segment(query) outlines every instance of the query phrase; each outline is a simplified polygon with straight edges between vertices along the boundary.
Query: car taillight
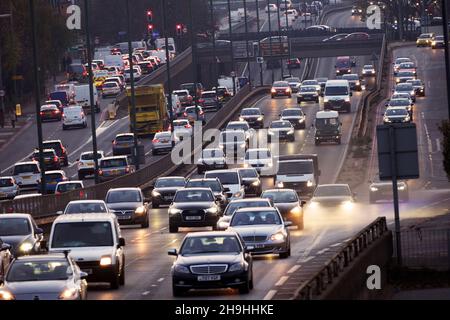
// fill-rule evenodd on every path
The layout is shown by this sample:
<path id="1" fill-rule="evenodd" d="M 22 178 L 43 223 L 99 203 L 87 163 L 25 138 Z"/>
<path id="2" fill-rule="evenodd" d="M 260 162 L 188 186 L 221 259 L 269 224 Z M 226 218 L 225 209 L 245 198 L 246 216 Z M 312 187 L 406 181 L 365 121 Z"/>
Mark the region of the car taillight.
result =
<path id="1" fill-rule="evenodd" d="M 159 143 L 160 140 L 158 139 L 154 139 L 153 138 L 152 143 Z"/>
<path id="2" fill-rule="evenodd" d="M 80 196 L 80 198 L 84 198 L 84 193 L 81 189 L 79 194 Z"/>
<path id="3" fill-rule="evenodd" d="M 113 145 L 116 145 L 116 141 L 114 139 L 112 142 Z"/>
<path id="4" fill-rule="evenodd" d="M 44 112 L 40 112 L 41 117 L 43 114 L 44 116 Z"/>
<path id="5" fill-rule="evenodd" d="M 130 172 L 130 168 L 128 167 L 127 166 L 125 170 L 128 174 Z"/>
<path id="6" fill-rule="evenodd" d="M 289 92 L 290 92 L 290 90 L 292 89 L 288 88 L 284 91 Z"/>
<path id="7" fill-rule="evenodd" d="M 58 162 L 59 160 L 57 156 L 54 156 L 53 160 L 54 162 Z"/>
<path id="8" fill-rule="evenodd" d="M 98 173 L 99 175 L 103 175 L 103 171 L 101 170 L 99 170 Z"/>
<path id="9" fill-rule="evenodd" d="M 184 117 L 187 117 L 187 113 L 185 111 L 183 114 Z"/>
<path id="10" fill-rule="evenodd" d="M 188 124 L 184 126 L 186 127 L 185 128 L 189 129 L 189 128 L 193 127 L 189 124 Z"/>
<path id="11" fill-rule="evenodd" d="M 272 93 L 276 93 L 276 89 L 274 88 L 272 88 L 271 91 Z"/>
<path id="12" fill-rule="evenodd" d="M 200 103 L 204 103 L 206 101 L 203 99 L 199 99 L 198 103 L 199 102 Z"/>

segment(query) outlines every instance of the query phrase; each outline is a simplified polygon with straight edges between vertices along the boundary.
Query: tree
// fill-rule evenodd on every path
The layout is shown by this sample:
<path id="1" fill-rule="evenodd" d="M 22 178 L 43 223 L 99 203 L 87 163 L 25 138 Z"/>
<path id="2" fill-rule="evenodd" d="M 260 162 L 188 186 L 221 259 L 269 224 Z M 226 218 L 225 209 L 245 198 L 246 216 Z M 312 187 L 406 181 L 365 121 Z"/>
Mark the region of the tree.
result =
<path id="1" fill-rule="evenodd" d="M 439 129 L 443 135 L 442 147 L 443 157 L 444 157 L 443 162 L 443 166 L 449 180 L 450 180 L 450 121 L 448 120 L 443 120 L 440 126 L 439 125 Z"/>

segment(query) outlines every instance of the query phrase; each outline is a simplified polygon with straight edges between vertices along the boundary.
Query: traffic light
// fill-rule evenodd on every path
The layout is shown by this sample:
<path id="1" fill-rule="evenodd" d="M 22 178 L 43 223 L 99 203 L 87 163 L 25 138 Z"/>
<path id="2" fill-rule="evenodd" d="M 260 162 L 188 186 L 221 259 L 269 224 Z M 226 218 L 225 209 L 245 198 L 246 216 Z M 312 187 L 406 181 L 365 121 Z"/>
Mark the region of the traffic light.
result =
<path id="1" fill-rule="evenodd" d="M 153 32 L 154 27 L 153 24 L 148 24 L 147 27 L 148 33 L 150 34 L 154 33 Z"/>
<path id="2" fill-rule="evenodd" d="M 148 23 L 152 23 L 153 19 L 153 12 L 150 10 L 148 10 L 147 13 L 147 19 Z"/>
<path id="3" fill-rule="evenodd" d="M 181 36 L 182 35 L 182 31 L 183 27 L 182 24 L 177 24 L 176 27 L 176 34 L 177 36 Z"/>

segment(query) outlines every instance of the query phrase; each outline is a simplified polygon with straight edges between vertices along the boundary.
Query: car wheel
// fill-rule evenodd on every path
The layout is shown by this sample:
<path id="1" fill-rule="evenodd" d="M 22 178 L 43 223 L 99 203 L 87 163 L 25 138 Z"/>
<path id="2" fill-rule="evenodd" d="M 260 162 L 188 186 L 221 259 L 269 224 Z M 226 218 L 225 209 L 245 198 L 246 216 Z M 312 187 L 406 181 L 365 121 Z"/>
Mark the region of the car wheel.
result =
<path id="1" fill-rule="evenodd" d="M 67 166 L 69 165 L 68 160 L 66 157 L 64 161 L 64 166 L 68 167 Z"/>
<path id="2" fill-rule="evenodd" d="M 154 202 L 152 202 L 152 208 L 156 209 L 159 208 L 159 204 Z"/>
<path id="3" fill-rule="evenodd" d="M 120 277 L 118 273 L 115 273 L 112 277 L 110 281 L 110 288 L 115 290 L 119 288 L 120 282 Z"/>
<path id="4" fill-rule="evenodd" d="M 253 275 L 253 269 L 251 273 L 251 278 L 249 282 L 249 288 L 252 289 L 254 288 Z"/>
<path id="5" fill-rule="evenodd" d="M 66 126 L 63 124 L 62 126 L 62 130 L 66 130 Z"/>
<path id="6" fill-rule="evenodd" d="M 172 233 L 177 233 L 178 231 L 178 227 L 176 226 L 169 225 L 169 232 Z"/>
<path id="7" fill-rule="evenodd" d="M 186 293 L 187 291 L 187 290 L 183 288 L 179 288 L 173 285 L 172 286 L 172 292 L 174 297 L 179 297 Z"/>
<path id="8" fill-rule="evenodd" d="M 315 142 L 316 147 L 317 146 L 321 143 L 317 140 Z"/>
<path id="9" fill-rule="evenodd" d="M 290 139 L 289 138 L 290 142 L 294 142 L 295 140 L 295 136 L 293 135 Z"/>
<path id="10" fill-rule="evenodd" d="M 317 104 L 318 102 L 319 104 L 319 98 L 318 98 L 315 100 Z"/>
<path id="11" fill-rule="evenodd" d="M 290 245 L 288 249 L 286 252 L 284 252 L 280 253 L 279 256 L 281 259 L 285 259 L 289 257 L 291 253 L 290 252 Z"/>
<path id="12" fill-rule="evenodd" d="M 121 272 L 119 279 L 119 283 L 121 286 L 125 285 L 125 269 L 123 266 Z M 124 266 L 125 264 L 125 258 L 124 256 L 123 265 Z"/>
<path id="13" fill-rule="evenodd" d="M 216 224 L 214 224 L 213 226 L 212 224 L 212 229 L 213 231 L 217 231 L 218 229 Z"/>
<path id="14" fill-rule="evenodd" d="M 148 228 L 149 226 L 149 219 L 148 214 L 145 221 L 145 222 L 141 224 L 141 228 Z"/>
<path id="15" fill-rule="evenodd" d="M 304 123 L 300 125 L 300 129 L 306 129 L 306 124 Z"/>
<path id="16" fill-rule="evenodd" d="M 250 291 L 250 280 L 249 280 L 244 283 L 245 284 L 240 285 L 238 289 L 240 294 L 248 294 Z"/>

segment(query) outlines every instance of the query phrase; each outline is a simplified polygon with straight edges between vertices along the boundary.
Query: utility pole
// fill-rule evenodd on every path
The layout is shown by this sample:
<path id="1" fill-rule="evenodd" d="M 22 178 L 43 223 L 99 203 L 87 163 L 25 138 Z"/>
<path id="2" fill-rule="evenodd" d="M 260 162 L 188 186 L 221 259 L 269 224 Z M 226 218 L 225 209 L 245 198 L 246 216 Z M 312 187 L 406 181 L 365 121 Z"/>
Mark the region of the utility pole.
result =
<path id="1" fill-rule="evenodd" d="M 210 0 L 210 11 L 211 25 L 213 29 L 212 36 L 213 57 L 213 64 L 212 64 L 214 80 L 214 87 L 218 86 L 217 85 L 218 78 L 219 78 L 217 66 L 216 48 L 215 29 L 214 10 L 213 4 L 213 0 Z"/>
<path id="2" fill-rule="evenodd" d="M 246 45 L 247 60 L 248 74 L 248 83 L 251 90 L 252 85 L 251 80 L 251 59 L 249 53 L 248 31 L 247 9 L 246 0 L 243 0 L 244 8 L 244 17 L 245 25 Z M 253 48 L 253 44 L 252 47 L 252 51 L 254 51 Z"/>
<path id="3" fill-rule="evenodd" d="M 449 41 L 448 22 L 448 18 L 447 5 L 446 0 L 441 0 L 442 6 L 443 28 L 444 39 L 445 57 L 446 78 L 447 96 L 447 102 L 448 106 L 449 118 L 450 120 L 450 72 L 449 51 Z"/>
<path id="4" fill-rule="evenodd" d="M 290 36 L 289 23 L 288 16 L 287 12 L 288 4 L 287 0 L 284 0 L 285 5 L 286 9 L 286 15 L 285 13 L 286 19 L 286 25 L 288 41 L 288 59 L 291 59 L 291 46 L 290 39 L 289 34 Z M 289 73 L 291 77 L 292 76 L 292 72 L 290 71 L 293 69 L 289 69 Z"/>
<path id="5" fill-rule="evenodd" d="M 235 72 L 234 49 L 233 51 L 233 47 L 232 31 L 231 12 L 231 7 L 230 0 L 227 0 L 228 13 L 229 31 L 230 45 L 231 65 L 232 72 Z M 236 93 L 236 85 L 234 79 L 233 82 L 233 97 Z"/>
<path id="6" fill-rule="evenodd" d="M 198 113 L 199 115 L 198 104 L 198 92 L 197 88 L 198 84 L 197 56 L 197 45 L 196 36 L 194 28 L 193 16 L 192 9 L 192 1 L 194 0 L 189 0 L 189 18 L 191 42 L 192 52 L 193 77 L 194 79 L 194 98 L 196 117 L 196 121 L 198 121 Z"/>
<path id="7" fill-rule="evenodd" d="M 260 34 L 260 25 L 259 6 L 259 0 L 256 0 L 256 6 L 257 24 L 258 46 L 258 50 L 259 48 Z M 263 76 L 263 72 L 262 63 L 259 63 L 260 71 L 260 86 L 262 86 L 264 85 Z M 258 55 L 260 55 L 260 50 L 259 50 L 258 51 Z"/>
<path id="8" fill-rule="evenodd" d="M 162 11 L 163 27 L 163 31 L 165 39 L 166 66 L 167 81 L 168 97 L 168 105 L 169 109 L 170 123 L 171 132 L 173 135 L 173 118 L 174 120 L 173 113 L 172 89 L 171 83 L 170 64 L 170 62 L 169 47 L 167 29 L 167 21 L 166 14 L 167 10 L 166 5 L 167 5 L 166 0 L 161 0 L 162 4 Z"/>
<path id="9" fill-rule="evenodd" d="M 273 53 L 272 48 L 272 35 L 271 30 L 272 32 L 271 25 L 271 20 L 270 11 L 271 13 L 270 4 L 270 0 L 267 0 L 268 16 L 269 35 L 270 56 L 270 58 L 271 62 Z M 274 70 L 272 65 L 271 67 L 272 83 L 275 81 Z M 266 64 L 267 66 L 267 63 Z"/>
<path id="10" fill-rule="evenodd" d="M 284 74 L 283 62 L 282 53 L 283 55 L 282 46 L 281 35 L 282 37 L 281 28 L 280 9 L 280 0 L 277 0 L 277 11 L 278 29 L 279 42 L 280 48 L 279 47 L 280 53 L 280 57 L 281 71 L 281 75 L 280 79 L 282 79 Z"/>

